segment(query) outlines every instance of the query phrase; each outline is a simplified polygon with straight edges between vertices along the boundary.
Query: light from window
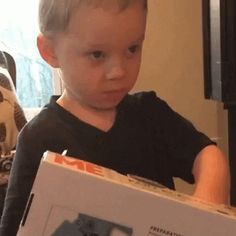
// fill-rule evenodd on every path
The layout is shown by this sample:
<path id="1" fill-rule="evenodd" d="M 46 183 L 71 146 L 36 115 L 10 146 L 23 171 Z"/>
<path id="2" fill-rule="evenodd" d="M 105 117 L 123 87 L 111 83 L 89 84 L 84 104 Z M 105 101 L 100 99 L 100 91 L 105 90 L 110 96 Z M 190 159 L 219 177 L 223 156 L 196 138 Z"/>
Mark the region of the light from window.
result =
<path id="1" fill-rule="evenodd" d="M 36 39 L 38 32 L 38 15 L 37 17 L 38 0 L 0 0 L 1 11 L 0 16 L 0 50 L 5 50 L 13 56 L 15 60 L 17 68 L 17 92 L 20 102 L 23 107 L 41 107 L 47 103 L 48 103 L 49 99 L 53 92 L 52 75 L 52 69 L 41 59 L 36 46 Z"/>

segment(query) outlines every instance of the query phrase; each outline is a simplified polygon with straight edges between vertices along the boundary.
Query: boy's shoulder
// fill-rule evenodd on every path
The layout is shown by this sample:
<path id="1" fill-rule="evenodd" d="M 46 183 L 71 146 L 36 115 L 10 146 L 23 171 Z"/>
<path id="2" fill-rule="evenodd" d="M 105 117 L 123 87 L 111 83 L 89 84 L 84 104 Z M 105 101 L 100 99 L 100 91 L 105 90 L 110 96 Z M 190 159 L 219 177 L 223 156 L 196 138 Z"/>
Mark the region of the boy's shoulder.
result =
<path id="1" fill-rule="evenodd" d="M 60 116 L 57 113 L 56 109 L 54 109 L 55 103 L 56 102 L 52 101 L 53 98 L 52 97 L 50 102 L 50 103 L 44 106 L 37 115 L 36 115 L 30 120 L 27 123 L 23 128 L 21 131 L 21 133 L 26 134 L 30 133 L 34 134 L 45 133 L 49 133 L 54 129 L 58 128 L 58 124 Z"/>

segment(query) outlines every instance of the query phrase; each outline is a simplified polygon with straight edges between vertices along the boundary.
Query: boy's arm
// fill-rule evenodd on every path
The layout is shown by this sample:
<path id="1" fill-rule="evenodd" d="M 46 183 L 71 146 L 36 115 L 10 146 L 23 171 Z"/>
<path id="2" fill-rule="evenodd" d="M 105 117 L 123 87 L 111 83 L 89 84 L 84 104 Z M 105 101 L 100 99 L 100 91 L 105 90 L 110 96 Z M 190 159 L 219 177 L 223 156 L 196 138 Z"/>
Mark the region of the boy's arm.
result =
<path id="1" fill-rule="evenodd" d="M 211 145 L 204 148 L 197 156 L 194 163 L 192 172 L 194 176 L 196 184 L 194 195 L 196 197 L 209 202 L 220 204 L 229 204 L 229 193 L 230 179 L 229 168 L 227 159 L 224 155 L 220 150 L 220 149 L 213 145 Z"/>

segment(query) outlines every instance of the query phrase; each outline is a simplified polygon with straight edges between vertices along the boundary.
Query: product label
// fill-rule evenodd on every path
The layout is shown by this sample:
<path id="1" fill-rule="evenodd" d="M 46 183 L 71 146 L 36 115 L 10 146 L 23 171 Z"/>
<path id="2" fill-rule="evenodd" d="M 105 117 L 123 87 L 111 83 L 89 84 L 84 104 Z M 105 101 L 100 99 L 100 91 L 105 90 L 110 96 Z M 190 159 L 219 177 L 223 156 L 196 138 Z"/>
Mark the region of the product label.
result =
<path id="1" fill-rule="evenodd" d="M 162 227 L 151 226 L 147 235 L 148 236 L 184 236 L 184 235 L 170 230 L 162 228 Z"/>

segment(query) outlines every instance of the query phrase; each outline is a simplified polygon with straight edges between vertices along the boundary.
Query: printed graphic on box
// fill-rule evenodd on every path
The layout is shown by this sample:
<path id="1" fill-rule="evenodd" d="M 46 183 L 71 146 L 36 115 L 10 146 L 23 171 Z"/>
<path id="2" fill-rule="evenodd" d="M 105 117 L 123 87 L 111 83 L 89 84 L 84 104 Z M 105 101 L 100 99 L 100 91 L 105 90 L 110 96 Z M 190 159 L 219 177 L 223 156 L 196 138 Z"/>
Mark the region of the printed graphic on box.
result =
<path id="1" fill-rule="evenodd" d="M 76 211 L 59 206 L 53 206 L 51 210 L 50 214 L 44 235 L 59 236 L 63 236 L 67 235 L 68 236 L 132 236 L 133 231 L 132 228 L 125 226 L 109 221 L 92 216 L 85 214 L 76 212 Z"/>

